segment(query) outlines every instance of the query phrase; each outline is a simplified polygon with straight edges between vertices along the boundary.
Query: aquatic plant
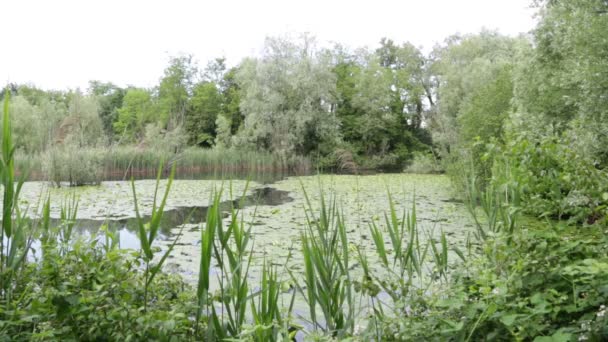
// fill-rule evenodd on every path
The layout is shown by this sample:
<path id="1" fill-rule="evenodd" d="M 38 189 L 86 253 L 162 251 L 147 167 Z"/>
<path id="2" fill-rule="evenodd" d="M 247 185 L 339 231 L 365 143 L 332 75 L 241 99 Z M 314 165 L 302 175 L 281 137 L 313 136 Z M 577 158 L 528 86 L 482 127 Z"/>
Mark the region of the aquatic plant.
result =
<path id="1" fill-rule="evenodd" d="M 151 215 L 149 221 L 146 223 L 140 214 L 134 180 L 131 181 L 137 221 L 137 235 L 139 239 L 142 253 L 142 258 L 145 264 L 144 279 L 145 277 L 144 288 L 144 313 L 147 309 L 149 288 L 153 280 L 156 276 L 160 272 L 165 261 L 173 249 L 178 240 L 181 233 L 178 233 L 173 242 L 162 255 L 156 264 L 152 264 L 156 250 L 153 246 L 154 241 L 158 236 L 159 231 L 164 209 L 174 176 L 175 167 L 172 167 L 171 171 L 165 191 L 160 203 L 157 208 L 157 197 L 163 165 L 162 161 L 158 168 L 156 184 L 154 195 Z"/>
<path id="2" fill-rule="evenodd" d="M 315 330 L 320 329 L 325 333 L 335 337 L 340 338 L 351 335 L 354 330 L 357 309 L 355 301 L 355 295 L 349 270 L 350 266 L 350 253 L 344 220 L 338 209 L 335 199 L 327 204 L 322 193 L 320 197 L 320 211 L 319 216 L 315 218 L 312 205 L 304 188 L 302 188 L 307 202 L 306 218 L 307 222 L 307 228 L 301 237 L 302 243 L 302 251 L 305 270 L 303 284 L 299 284 L 299 278 L 291 271 L 289 272 L 308 305 L 311 322 Z M 322 319 L 317 313 L 317 306 L 321 309 Z"/>
<path id="3" fill-rule="evenodd" d="M 15 184 L 14 155 L 15 149 L 12 139 L 11 123 L 9 113 L 9 92 L 5 91 L 2 122 L 1 154 L 0 165 L 0 180 L 3 192 L 2 222 L 0 226 L 0 298 L 6 305 L 6 310 L 11 310 L 14 287 L 13 281 L 26 262 L 27 252 L 32 243 L 31 232 L 27 233 L 26 221 L 18 206 L 20 192 L 27 173 L 22 174 Z"/>
<path id="4" fill-rule="evenodd" d="M 175 178 L 194 178 L 200 176 L 215 176 L 215 178 L 226 178 L 231 175 L 241 176 L 246 175 L 256 175 L 260 178 L 277 173 L 292 173 L 301 174 L 309 172 L 311 168 L 309 160 L 305 157 L 295 156 L 288 158 L 261 151 L 249 151 L 230 149 L 206 149 L 192 147 L 178 153 L 171 152 L 163 149 L 141 148 L 132 146 L 80 147 L 59 145 L 50 148 L 39 154 L 31 154 L 17 153 L 15 161 L 17 171 L 30 170 L 29 180 L 47 180 L 58 186 L 64 185 L 75 186 L 97 184 L 104 180 L 118 180 L 155 178 L 159 160 L 166 160 L 166 165 L 163 171 L 163 176 L 167 176 L 171 165 L 176 165 Z"/>

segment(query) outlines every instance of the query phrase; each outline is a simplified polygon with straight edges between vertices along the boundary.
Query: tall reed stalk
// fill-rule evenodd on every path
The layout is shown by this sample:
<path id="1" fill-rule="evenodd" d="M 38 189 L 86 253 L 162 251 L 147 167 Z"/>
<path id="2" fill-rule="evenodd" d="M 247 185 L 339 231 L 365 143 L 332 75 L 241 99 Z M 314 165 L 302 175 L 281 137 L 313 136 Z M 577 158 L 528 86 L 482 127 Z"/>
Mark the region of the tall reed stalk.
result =
<path id="1" fill-rule="evenodd" d="M 351 258 L 344 219 L 337 206 L 335 199 L 328 206 L 322 192 L 319 217 L 315 217 L 309 197 L 305 190 L 302 186 L 308 207 L 307 218 L 307 228 L 301 237 L 305 271 L 303 284 L 298 283 L 300 278 L 289 272 L 308 305 L 311 322 L 315 330 L 319 329 L 325 333 L 337 338 L 342 338 L 353 334 L 357 309 L 351 276 L 349 271 Z M 317 314 L 317 307 L 321 309 L 322 317 Z"/>
<path id="2" fill-rule="evenodd" d="M 6 88 L 3 108 L 0 171 L 0 180 L 3 192 L 2 220 L 0 236 L 0 299 L 5 300 L 7 307 L 11 305 L 13 288 L 12 283 L 19 270 L 25 263 L 27 254 L 32 242 L 31 233 L 27 237 L 27 223 L 18 206 L 20 192 L 27 173 L 23 173 L 15 183 L 14 153 L 16 148 L 13 144 L 9 111 L 9 90 Z"/>
<path id="3" fill-rule="evenodd" d="M 247 312 L 248 304 L 251 298 L 249 289 L 248 276 L 252 258 L 253 245 L 249 246 L 251 231 L 251 226 L 247 229 L 243 220 L 236 208 L 232 206 L 229 213 L 230 223 L 225 227 L 222 219 L 221 202 L 222 190 L 214 193 L 212 197 L 212 205 L 208 208 L 205 226 L 201 231 L 201 257 L 197 290 L 198 307 L 197 312 L 197 323 L 201 320 L 204 311 L 209 322 L 207 336 L 208 340 L 223 340 L 229 338 L 237 338 L 242 334 Z M 212 260 L 217 264 L 216 270 L 219 286 L 219 294 L 213 297 L 209 295 L 209 289 L 212 270 Z M 241 197 L 244 198 L 248 188 L 247 184 Z"/>
<path id="4" fill-rule="evenodd" d="M 177 235 L 173 242 L 162 255 L 156 264 L 151 263 L 153 262 L 155 251 L 153 244 L 158 235 L 166 201 L 174 178 L 175 167 L 172 167 L 170 175 L 168 179 L 164 194 L 158 206 L 157 205 L 158 193 L 163 166 L 162 161 L 158 168 L 155 190 L 153 200 L 152 211 L 149 222 L 145 222 L 141 216 L 139 210 L 135 185 L 135 180 L 131 180 L 137 224 L 137 235 L 140 242 L 142 254 L 142 258 L 145 264 L 145 271 L 144 275 L 145 279 L 144 288 L 144 311 L 147 311 L 149 288 L 154 278 L 160 271 L 165 261 L 170 254 L 181 235 L 181 230 Z"/>

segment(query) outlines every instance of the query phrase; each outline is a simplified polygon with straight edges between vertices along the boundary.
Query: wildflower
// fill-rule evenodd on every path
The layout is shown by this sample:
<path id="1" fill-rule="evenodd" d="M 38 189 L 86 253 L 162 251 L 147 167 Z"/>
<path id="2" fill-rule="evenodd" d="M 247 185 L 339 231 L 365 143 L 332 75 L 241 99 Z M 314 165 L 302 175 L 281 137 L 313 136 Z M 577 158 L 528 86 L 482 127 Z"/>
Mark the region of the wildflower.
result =
<path id="1" fill-rule="evenodd" d="M 501 292 L 500 291 L 498 288 L 494 288 L 492 291 L 492 294 L 497 295 Z"/>
<path id="2" fill-rule="evenodd" d="M 583 334 L 584 335 L 580 335 L 578 339 L 578 341 L 584 341 L 588 340 L 588 337 L 587 336 Z"/>

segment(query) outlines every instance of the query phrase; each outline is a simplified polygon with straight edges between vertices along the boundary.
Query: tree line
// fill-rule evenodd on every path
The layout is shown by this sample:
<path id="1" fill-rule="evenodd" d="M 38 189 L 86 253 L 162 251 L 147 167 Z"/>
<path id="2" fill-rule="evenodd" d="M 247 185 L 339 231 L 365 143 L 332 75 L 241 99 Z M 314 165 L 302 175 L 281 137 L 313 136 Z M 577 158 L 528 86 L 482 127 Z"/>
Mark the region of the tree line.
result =
<path id="1" fill-rule="evenodd" d="M 42 152 L 51 145 L 73 143 L 79 146 L 124 145 L 159 148 L 179 152 L 187 146 L 262 150 L 285 156 L 296 155 L 309 157 L 322 169 L 370 168 L 402 169 L 416 154 L 449 161 L 462 158 L 462 153 L 471 155 L 484 177 L 489 177 L 491 165 L 480 160 L 490 142 L 504 142 L 506 134 L 514 132 L 536 135 L 551 130 L 555 133 L 570 132 L 577 137 L 571 141 L 579 154 L 595 157 L 593 163 L 604 166 L 608 159 L 606 129 L 604 122 L 606 97 L 605 26 L 605 2 L 576 0 L 566 3 L 555 1 L 536 2 L 542 19 L 534 33 L 511 37 L 487 30 L 474 34 L 451 36 L 426 54 L 413 45 L 383 38 L 376 49 L 363 48 L 353 49 L 337 44 L 330 48 L 320 48 L 311 35 L 272 37 L 266 39 L 263 51 L 259 56 L 245 58 L 230 68 L 224 58 L 217 58 L 201 68 L 193 56 L 184 55 L 171 58 L 158 85 L 152 88 L 120 87 L 111 83 L 91 81 L 87 91 L 44 91 L 30 85 L 12 85 L 17 144 L 24 153 L 33 154 Z M 571 21 L 572 25 L 558 26 L 561 19 Z"/>

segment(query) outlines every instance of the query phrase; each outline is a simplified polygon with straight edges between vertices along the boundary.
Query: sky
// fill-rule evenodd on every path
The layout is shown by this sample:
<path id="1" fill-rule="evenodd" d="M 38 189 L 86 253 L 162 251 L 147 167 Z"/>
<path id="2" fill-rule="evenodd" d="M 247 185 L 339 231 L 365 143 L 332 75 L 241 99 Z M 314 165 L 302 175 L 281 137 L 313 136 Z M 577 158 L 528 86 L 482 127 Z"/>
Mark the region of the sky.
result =
<path id="1" fill-rule="evenodd" d="M 152 87 L 157 84 L 171 56 L 190 53 L 203 67 L 210 59 L 226 56 L 228 65 L 236 65 L 243 57 L 260 55 L 265 37 L 306 32 L 315 36 L 320 45 L 338 42 L 353 48 L 364 47 L 375 48 L 382 37 L 388 37 L 399 43 L 408 41 L 427 52 L 450 35 L 480 32 L 481 28 L 495 29 L 504 34 L 511 35 L 528 32 L 535 26 L 534 10 L 529 8 L 531 0 L 318 0 L 176 0 L 166 1 L 144 0 L 7 0 L 1 5 L 0 24 L 3 30 L 0 58 L 0 83 L 29 83 L 45 89 L 86 89 L 89 80 L 98 80 L 124 86 Z"/>

